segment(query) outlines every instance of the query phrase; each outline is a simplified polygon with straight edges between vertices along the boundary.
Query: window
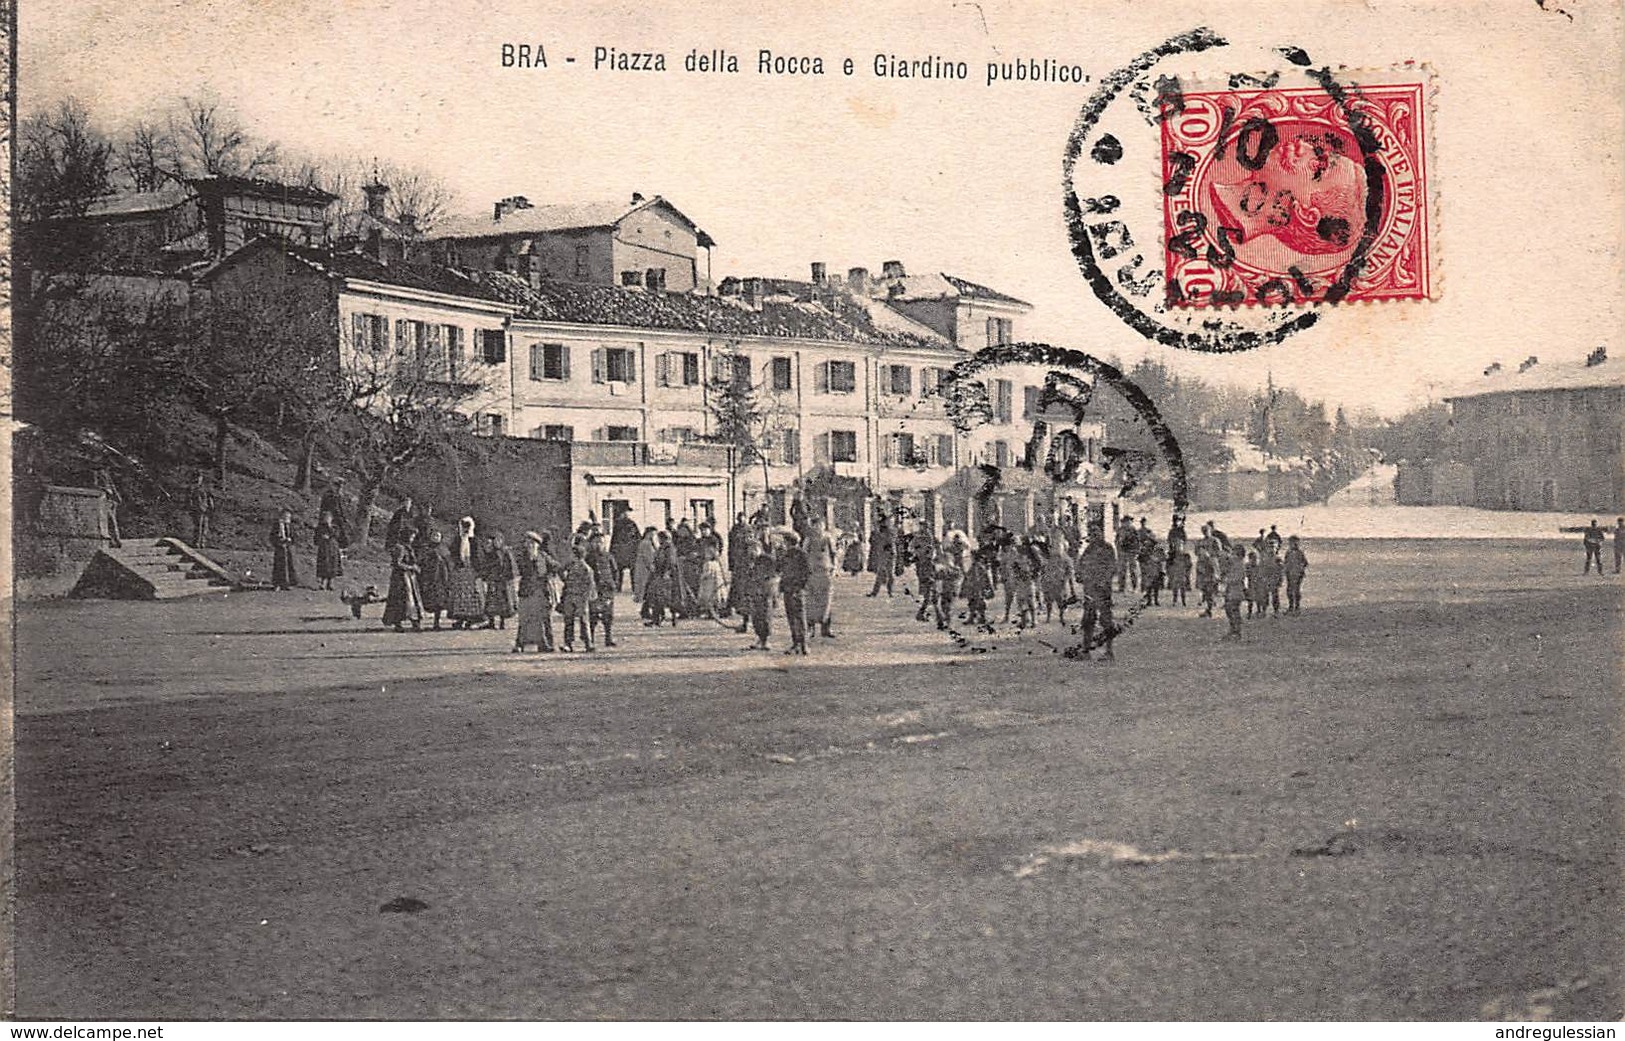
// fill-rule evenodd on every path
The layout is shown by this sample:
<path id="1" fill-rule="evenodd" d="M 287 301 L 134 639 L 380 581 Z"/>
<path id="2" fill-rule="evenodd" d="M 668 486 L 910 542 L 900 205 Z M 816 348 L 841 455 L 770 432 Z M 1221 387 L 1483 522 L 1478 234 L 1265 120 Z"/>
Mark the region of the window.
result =
<path id="1" fill-rule="evenodd" d="M 992 442 L 988 447 L 991 451 L 992 463 L 995 467 L 1004 468 L 1009 468 L 1011 457 L 1009 444 L 1005 441 L 1000 440 Z"/>
<path id="2" fill-rule="evenodd" d="M 1040 388 L 1026 385 L 1023 389 L 1023 418 L 1032 418 L 1038 414 L 1038 405 L 1040 393 Z"/>
<path id="3" fill-rule="evenodd" d="M 773 357 L 771 365 L 772 390 L 779 392 L 792 390 L 792 359 L 788 357 Z"/>
<path id="4" fill-rule="evenodd" d="M 943 467 L 955 467 L 955 440 L 953 434 L 937 434 L 936 439 L 934 464 Z"/>
<path id="5" fill-rule="evenodd" d="M 499 437 L 503 435 L 505 427 L 505 417 L 499 413 L 486 413 L 479 418 L 478 429 L 481 434 L 492 437 Z"/>
<path id="6" fill-rule="evenodd" d="M 442 330 L 447 368 L 447 379 L 455 382 L 465 370 L 465 353 L 464 328 L 453 325 L 444 325 Z"/>
<path id="7" fill-rule="evenodd" d="M 593 351 L 593 383 L 631 383 L 636 381 L 635 351 L 628 348 L 598 348 Z"/>
<path id="8" fill-rule="evenodd" d="M 820 392 L 825 393 L 853 393 L 856 388 L 856 370 L 855 363 L 850 361 L 828 361 L 819 366 L 820 381 Z"/>
<path id="9" fill-rule="evenodd" d="M 1011 424 L 1013 417 L 1012 413 L 1013 403 L 1013 385 L 1010 380 L 1000 379 L 994 381 L 992 399 L 995 423 L 1004 424 Z"/>
<path id="10" fill-rule="evenodd" d="M 909 433 L 891 433 L 883 446 L 884 453 L 883 464 L 896 467 L 907 467 L 915 464 L 913 435 Z"/>
<path id="11" fill-rule="evenodd" d="M 855 431 L 834 430 L 829 433 L 829 453 L 831 462 L 857 462 L 857 436 Z"/>
<path id="12" fill-rule="evenodd" d="M 887 382 L 889 392 L 894 395 L 907 396 L 912 394 L 912 371 L 910 367 L 903 365 L 889 365 L 888 369 Z"/>
<path id="13" fill-rule="evenodd" d="M 628 270 L 621 272 L 621 283 L 623 287 L 641 287 L 643 284 L 643 273 L 638 271 Z"/>
<path id="14" fill-rule="evenodd" d="M 666 285 L 666 272 L 664 268 L 649 268 L 645 273 L 645 287 L 651 291 L 665 291 Z"/>
<path id="15" fill-rule="evenodd" d="M 562 344 L 533 344 L 530 348 L 530 379 L 539 381 L 543 380 L 564 381 L 569 380 L 569 350 Z"/>
<path id="16" fill-rule="evenodd" d="M 936 396 L 941 393 L 943 375 L 945 370 L 934 367 L 926 367 L 921 369 L 921 380 L 920 397 L 925 398 Z"/>
<path id="17" fill-rule="evenodd" d="M 656 383 L 660 386 L 678 386 L 683 387 L 699 385 L 700 380 L 700 357 L 698 353 L 690 352 L 666 352 L 656 356 Z"/>
<path id="18" fill-rule="evenodd" d="M 686 426 L 665 428 L 662 432 L 660 440 L 682 444 L 696 440 L 697 434 L 694 428 Z"/>
<path id="19" fill-rule="evenodd" d="M 781 462 L 785 465 L 797 465 L 800 461 L 800 444 L 799 431 L 794 428 L 787 428 L 781 431 L 780 445 L 781 451 Z"/>
<path id="20" fill-rule="evenodd" d="M 575 278 L 580 279 L 587 279 L 589 272 L 589 247 L 584 244 L 575 246 Z"/>
<path id="21" fill-rule="evenodd" d="M 551 424 L 538 427 L 534 432 L 534 436 L 540 439 L 550 441 L 574 441 L 574 435 L 573 426 L 567 425 Z"/>
<path id="22" fill-rule="evenodd" d="M 506 361 L 506 337 L 504 331 L 499 329 L 482 329 L 478 331 L 480 357 L 486 364 L 498 364 Z"/>
<path id="23" fill-rule="evenodd" d="M 639 428 L 634 426 L 612 426 L 605 427 L 605 440 L 613 442 L 635 442 L 639 440 Z"/>
<path id="24" fill-rule="evenodd" d="M 1012 342 L 1013 327 L 1010 319 L 989 317 L 986 322 L 987 340 L 987 346 L 1005 345 Z"/>
<path id="25" fill-rule="evenodd" d="M 353 347 L 357 351 L 376 355 L 388 347 L 388 322 L 382 315 L 363 313 L 352 314 L 352 329 Z"/>

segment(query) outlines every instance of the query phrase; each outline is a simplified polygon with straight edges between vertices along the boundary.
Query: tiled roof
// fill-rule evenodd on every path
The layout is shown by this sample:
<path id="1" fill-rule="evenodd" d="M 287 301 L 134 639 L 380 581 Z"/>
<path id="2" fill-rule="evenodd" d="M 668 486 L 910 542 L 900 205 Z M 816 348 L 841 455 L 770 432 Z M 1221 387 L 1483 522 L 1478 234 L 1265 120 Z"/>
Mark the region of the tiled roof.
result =
<path id="1" fill-rule="evenodd" d="M 1590 367 L 1580 362 L 1538 363 L 1525 371 L 1507 370 L 1472 381 L 1448 396 L 1447 400 L 1477 397 L 1499 393 L 1562 390 L 1625 386 L 1625 358 L 1611 358 Z"/>
<path id="2" fill-rule="evenodd" d="M 941 276 L 960 296 L 1031 307 L 1027 302 L 973 282 L 943 273 Z"/>
<path id="3" fill-rule="evenodd" d="M 474 275 L 485 286 L 519 309 L 521 317 L 537 320 L 638 328 L 682 330 L 720 335 L 753 336 L 847 342 L 943 351 L 953 350 L 940 340 L 877 327 L 866 311 L 858 310 L 837 314 L 818 304 L 765 302 L 759 312 L 719 298 L 680 293 L 651 292 L 593 284 L 543 281 L 537 288 L 506 272 L 481 272 Z"/>
<path id="4" fill-rule="evenodd" d="M 662 206 L 694 230 L 701 246 L 707 247 L 713 244 L 709 236 L 673 205 L 659 196 L 635 202 L 616 200 L 562 204 L 536 205 L 508 212 L 500 220 L 481 216 L 452 218 L 437 224 L 430 237 L 437 239 L 476 238 L 606 227 L 611 227 L 638 210 L 657 205 Z"/>
<path id="5" fill-rule="evenodd" d="M 338 197 L 322 189 L 313 186 L 284 183 L 264 179 L 235 176 L 218 175 L 192 179 L 188 182 L 198 194 L 217 191 L 223 194 L 240 194 L 321 205 L 325 206 L 336 201 Z"/>
<path id="6" fill-rule="evenodd" d="M 271 249 L 280 250 L 318 273 L 346 280 L 366 281 L 494 303 L 506 303 L 502 296 L 465 273 L 437 266 L 412 264 L 383 264 L 367 255 L 351 251 L 331 251 L 298 246 L 279 239 L 263 237 L 255 239 L 198 274 L 197 280 L 206 283 L 217 273 L 261 250 Z"/>

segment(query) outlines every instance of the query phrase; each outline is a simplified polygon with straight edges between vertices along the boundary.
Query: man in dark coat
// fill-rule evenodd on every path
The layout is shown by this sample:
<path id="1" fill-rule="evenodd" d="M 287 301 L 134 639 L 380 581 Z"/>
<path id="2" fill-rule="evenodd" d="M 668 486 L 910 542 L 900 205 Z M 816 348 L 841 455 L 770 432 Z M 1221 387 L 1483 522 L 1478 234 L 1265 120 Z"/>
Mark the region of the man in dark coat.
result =
<path id="1" fill-rule="evenodd" d="M 323 492 L 318 505 L 318 517 L 324 512 L 331 516 L 338 545 L 342 548 L 348 548 L 351 540 L 347 517 L 347 513 L 342 496 L 345 477 L 339 476 L 334 479 Z"/>
<path id="2" fill-rule="evenodd" d="M 609 553 L 615 567 L 615 579 L 614 590 L 619 591 L 623 588 L 626 572 L 633 567 L 636 557 L 637 546 L 641 535 L 637 522 L 633 519 L 629 510 L 623 510 L 614 519 L 610 536 Z"/>
<path id="3" fill-rule="evenodd" d="M 895 535 L 891 527 L 889 517 L 881 516 L 871 538 L 870 565 L 875 574 L 874 586 L 866 596 L 876 597 L 883 584 L 889 597 L 893 595 L 896 564 L 896 544 Z"/>
<path id="4" fill-rule="evenodd" d="M 1119 574 L 1117 556 L 1102 527 L 1091 527 L 1088 542 L 1075 567 L 1075 590 L 1082 603 L 1083 658 L 1089 658 L 1097 624 L 1103 633 L 1103 660 L 1112 660 L 1115 632 L 1112 611 L 1113 578 Z"/>
<path id="5" fill-rule="evenodd" d="M 1583 545 L 1585 552 L 1585 562 L 1584 573 L 1589 573 L 1592 562 L 1595 561 L 1597 573 L 1600 577 L 1603 573 L 1602 556 L 1602 548 L 1605 540 L 1604 533 L 1597 520 L 1593 519 L 1588 527 L 1584 529 L 1583 540 Z"/>
<path id="6" fill-rule="evenodd" d="M 400 507 L 391 515 L 386 531 L 385 543 L 386 547 L 391 546 L 403 541 L 406 531 L 411 530 L 415 532 L 416 528 L 412 498 L 408 496 L 402 499 Z"/>
<path id="7" fill-rule="evenodd" d="M 809 562 L 797 536 L 785 535 L 785 547 L 779 558 L 780 591 L 783 599 L 792 646 L 785 653 L 806 655 L 806 619 L 804 593 L 810 577 Z"/>

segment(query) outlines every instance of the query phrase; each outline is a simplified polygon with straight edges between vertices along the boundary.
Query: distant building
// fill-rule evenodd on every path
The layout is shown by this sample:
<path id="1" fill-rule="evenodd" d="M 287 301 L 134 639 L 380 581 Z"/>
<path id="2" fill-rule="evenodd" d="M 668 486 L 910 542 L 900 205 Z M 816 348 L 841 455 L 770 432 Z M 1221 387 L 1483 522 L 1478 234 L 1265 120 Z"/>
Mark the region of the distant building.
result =
<path id="1" fill-rule="evenodd" d="M 388 216 L 386 202 L 391 188 L 376 178 L 361 187 L 365 201 L 362 209 L 337 221 L 331 233 L 332 245 L 336 252 L 361 252 L 384 264 L 421 260 L 419 247 L 424 241 L 423 233 L 417 228 L 417 214 L 403 212 L 392 218 Z"/>
<path id="2" fill-rule="evenodd" d="M 1471 492 L 1466 496 L 1461 475 L 1452 473 L 1445 481 L 1450 499 L 1468 498 L 1472 505 L 1494 509 L 1614 512 L 1625 508 L 1625 458 L 1622 454 L 1622 426 L 1625 422 L 1625 359 L 1609 359 L 1600 347 L 1583 363 L 1542 363 L 1531 357 L 1513 373 L 1494 365 L 1486 376 L 1447 398 L 1453 420 L 1453 459 L 1471 471 Z M 1441 501 L 1436 487 L 1430 501 Z"/>
<path id="3" fill-rule="evenodd" d="M 711 237 L 673 205 L 657 195 L 649 199 L 635 192 L 628 200 L 539 206 L 519 195 L 495 202 L 491 218 L 473 217 L 448 220 L 436 225 L 431 234 L 431 257 L 437 262 L 451 267 L 508 272 L 533 284 L 548 281 L 648 288 L 652 291 L 686 293 L 709 288 Z"/>
<path id="4" fill-rule="evenodd" d="M 251 178 L 218 176 L 168 183 L 154 191 L 109 196 L 92 203 L 82 216 L 47 219 L 26 230 L 30 264 L 41 271 L 92 271 L 122 273 L 171 273 L 228 255 L 258 236 L 277 236 L 299 246 L 318 247 L 327 243 L 326 209 L 337 197 L 320 189 Z"/>

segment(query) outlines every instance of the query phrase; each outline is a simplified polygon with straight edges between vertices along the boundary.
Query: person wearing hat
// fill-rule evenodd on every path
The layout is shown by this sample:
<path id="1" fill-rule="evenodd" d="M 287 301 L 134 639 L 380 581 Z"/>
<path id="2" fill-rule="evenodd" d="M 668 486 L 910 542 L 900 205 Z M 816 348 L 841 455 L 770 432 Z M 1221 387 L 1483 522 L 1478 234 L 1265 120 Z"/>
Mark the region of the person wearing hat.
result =
<path id="1" fill-rule="evenodd" d="M 382 622 L 396 632 L 403 632 L 403 622 L 410 622 L 414 630 L 420 630 L 423 611 L 418 580 L 419 569 L 413 548 L 416 538 L 415 529 L 406 529 L 398 540 L 390 545 L 391 567 L 390 585 Z"/>
<path id="2" fill-rule="evenodd" d="M 552 617 L 554 609 L 551 578 L 558 570 L 558 564 L 548 551 L 549 538 L 534 531 L 526 531 L 518 560 L 519 576 L 518 600 L 519 606 L 514 653 L 522 652 L 526 646 L 535 645 L 539 653 L 551 653 L 555 650 Z"/>
<path id="3" fill-rule="evenodd" d="M 1287 539 L 1288 548 L 1283 563 L 1283 567 L 1288 605 L 1287 613 L 1291 615 L 1299 615 L 1301 607 L 1301 590 L 1308 564 L 1307 558 L 1300 546 L 1300 539 L 1296 534 Z"/>
<path id="4" fill-rule="evenodd" d="M 796 534 L 787 532 L 783 537 L 784 547 L 779 556 L 779 581 L 791 642 L 787 655 L 807 655 L 806 643 L 807 621 L 804 595 L 810 576 L 809 562 Z"/>

